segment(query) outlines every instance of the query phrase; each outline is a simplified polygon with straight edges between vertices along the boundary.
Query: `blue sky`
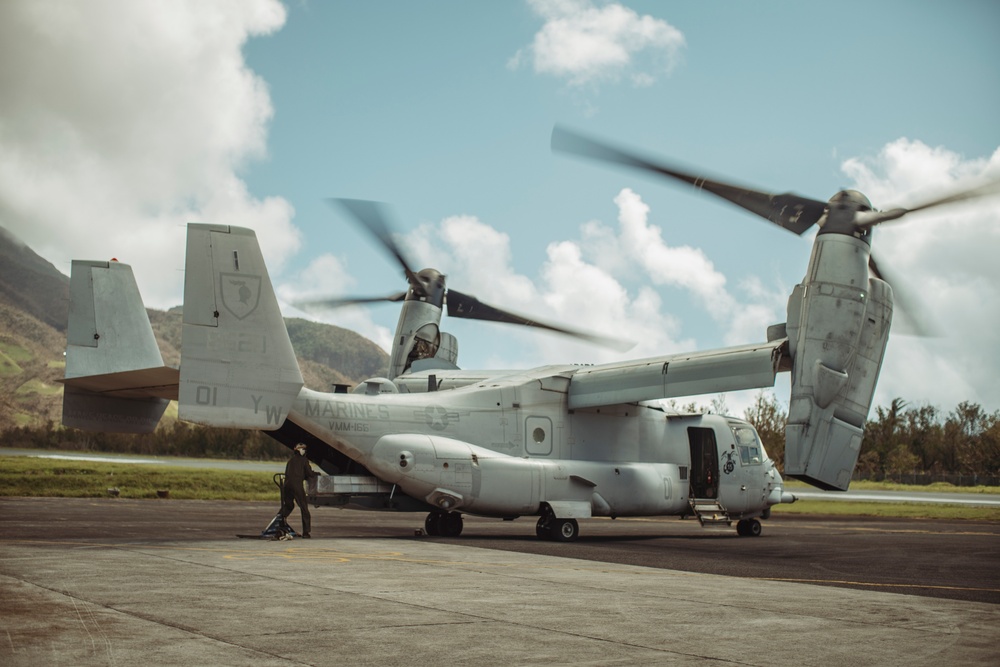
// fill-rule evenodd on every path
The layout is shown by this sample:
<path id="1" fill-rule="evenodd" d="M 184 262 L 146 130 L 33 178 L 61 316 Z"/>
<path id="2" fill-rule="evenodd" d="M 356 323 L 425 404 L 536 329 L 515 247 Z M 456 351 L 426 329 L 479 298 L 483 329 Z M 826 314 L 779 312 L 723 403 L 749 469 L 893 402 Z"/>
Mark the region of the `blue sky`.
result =
<path id="1" fill-rule="evenodd" d="M 881 208 L 908 204 L 1000 171 L 1000 9 L 995 2 L 696 3 L 555 1 L 461 2 L 95 2 L 80 6 L 44 1 L 3 3 L 0 20 L 0 222 L 68 274 L 70 259 L 116 256 L 133 265 L 148 304 L 164 308 L 181 302 L 184 221 L 238 224 L 258 230 L 281 297 L 389 294 L 406 286 L 397 267 L 367 236 L 324 202 L 328 196 L 373 199 L 388 202 L 413 263 L 447 272 L 450 286 L 505 308 L 636 340 L 635 357 L 762 340 L 766 325 L 784 320 L 785 299 L 806 268 L 811 237 L 798 238 L 725 204 L 657 179 L 551 154 L 548 137 L 557 123 L 758 189 L 826 199 L 841 187 L 859 187 Z M 996 199 L 922 215 L 877 231 L 874 247 L 936 315 L 949 335 L 931 340 L 893 335 L 876 397 L 883 404 L 896 397 L 949 410 L 963 399 L 1000 409 L 1000 266 L 1000 205 Z M 622 359 L 619 353 L 503 326 L 446 320 L 444 328 L 459 336 L 462 366 L 498 368 Z M 322 319 L 356 330 L 387 346 L 399 311 L 388 305 L 321 314 Z M 748 397 L 733 395 L 726 402 L 739 413 Z M 787 395 L 787 378 L 778 377 L 778 396 Z"/>

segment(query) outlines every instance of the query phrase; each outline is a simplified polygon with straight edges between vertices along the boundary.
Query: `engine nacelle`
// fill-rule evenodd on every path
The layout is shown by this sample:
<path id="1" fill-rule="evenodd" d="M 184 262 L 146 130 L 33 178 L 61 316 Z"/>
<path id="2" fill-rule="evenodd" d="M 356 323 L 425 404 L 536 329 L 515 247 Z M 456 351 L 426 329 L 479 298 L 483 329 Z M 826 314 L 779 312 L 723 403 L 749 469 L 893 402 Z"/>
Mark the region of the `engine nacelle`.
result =
<path id="1" fill-rule="evenodd" d="M 827 490 L 847 490 L 859 455 L 864 425 L 870 408 L 888 337 L 893 307 L 891 288 L 884 281 L 868 276 L 869 245 L 863 241 L 840 233 L 817 237 L 805 281 L 794 289 L 789 299 L 787 329 L 792 367 L 790 403 L 786 435 L 785 474 Z"/>

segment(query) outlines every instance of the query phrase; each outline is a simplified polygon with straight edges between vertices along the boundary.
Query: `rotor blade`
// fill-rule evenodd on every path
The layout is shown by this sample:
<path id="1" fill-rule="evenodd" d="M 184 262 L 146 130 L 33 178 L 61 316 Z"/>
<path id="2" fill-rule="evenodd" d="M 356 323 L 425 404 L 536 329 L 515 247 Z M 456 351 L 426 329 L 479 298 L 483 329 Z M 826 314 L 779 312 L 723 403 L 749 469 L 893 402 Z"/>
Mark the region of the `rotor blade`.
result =
<path id="1" fill-rule="evenodd" d="M 934 207 L 973 199 L 988 196 L 1000 194 L 1000 178 L 980 185 L 937 198 L 910 208 L 897 208 L 884 211 L 875 211 L 859 213 L 855 222 L 860 226 L 869 228 L 887 221 L 898 219 L 908 214 Z"/>
<path id="2" fill-rule="evenodd" d="M 405 300 L 407 292 L 400 292 L 395 294 L 378 297 L 335 298 L 294 302 L 293 305 L 299 308 L 305 309 L 317 307 L 337 308 L 352 305 L 383 302 L 399 302 Z"/>
<path id="3" fill-rule="evenodd" d="M 383 205 L 378 202 L 365 200 L 332 198 L 329 202 L 340 206 L 364 226 L 393 256 L 402 268 L 411 286 L 418 292 L 422 292 L 423 284 L 410 266 L 402 252 L 392 237 Z"/>
<path id="4" fill-rule="evenodd" d="M 491 306 L 480 301 L 474 297 L 449 289 L 446 298 L 448 315 L 452 317 L 470 319 L 499 322 L 539 328 L 578 338 L 623 352 L 627 351 L 636 345 L 631 342 L 582 332 L 549 324 Z"/>
<path id="5" fill-rule="evenodd" d="M 820 220 L 827 208 L 827 203 L 802 197 L 793 193 L 774 194 L 758 191 L 684 172 L 666 164 L 653 162 L 558 126 L 553 129 L 551 144 L 553 150 L 588 158 L 623 165 L 673 178 L 720 197 L 792 232 L 800 235 Z"/>
<path id="6" fill-rule="evenodd" d="M 903 326 L 899 333 L 915 335 L 922 337 L 942 337 L 941 330 L 932 317 L 928 314 L 927 309 L 920 299 L 916 297 L 909 290 L 901 288 L 902 282 L 895 279 L 893 271 L 887 273 L 885 261 L 877 262 L 873 252 L 869 257 L 869 268 L 872 275 L 886 282 L 892 287 L 896 312 L 901 316 Z"/>

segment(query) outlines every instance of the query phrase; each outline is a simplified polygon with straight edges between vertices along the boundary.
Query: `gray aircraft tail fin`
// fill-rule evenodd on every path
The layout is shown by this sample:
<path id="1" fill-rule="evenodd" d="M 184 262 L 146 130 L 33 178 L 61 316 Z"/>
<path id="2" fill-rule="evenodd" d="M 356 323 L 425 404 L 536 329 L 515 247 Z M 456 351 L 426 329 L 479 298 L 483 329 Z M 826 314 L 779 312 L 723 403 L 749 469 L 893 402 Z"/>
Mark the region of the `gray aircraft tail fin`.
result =
<path id="1" fill-rule="evenodd" d="M 146 433 L 155 428 L 171 398 L 176 398 L 178 372 L 164 364 L 130 266 L 119 262 L 74 260 L 72 264 L 63 407 L 63 425 L 94 431 Z"/>
<path id="2" fill-rule="evenodd" d="M 274 430 L 282 425 L 304 383 L 255 234 L 251 229 L 221 225 L 188 224 L 179 398 L 179 418 L 208 425 Z"/>

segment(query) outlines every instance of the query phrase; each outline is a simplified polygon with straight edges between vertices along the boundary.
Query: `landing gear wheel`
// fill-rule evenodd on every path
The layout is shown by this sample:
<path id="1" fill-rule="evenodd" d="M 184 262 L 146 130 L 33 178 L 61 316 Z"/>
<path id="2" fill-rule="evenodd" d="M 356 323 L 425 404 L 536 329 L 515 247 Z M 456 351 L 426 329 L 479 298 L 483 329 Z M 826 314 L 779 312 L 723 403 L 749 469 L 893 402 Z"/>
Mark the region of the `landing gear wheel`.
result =
<path id="1" fill-rule="evenodd" d="M 442 533 L 441 529 L 443 523 L 442 518 L 444 515 L 439 512 L 430 512 L 425 519 L 425 533 L 429 536 L 440 536 Z"/>
<path id="2" fill-rule="evenodd" d="M 462 533 L 464 522 L 461 514 L 457 512 L 451 512 L 440 516 L 439 529 L 441 535 L 447 537 L 457 537 Z"/>
<path id="3" fill-rule="evenodd" d="M 542 516 L 544 517 L 539 518 L 536 524 L 536 536 L 540 539 L 552 539 L 551 523 L 549 517 Z"/>
<path id="4" fill-rule="evenodd" d="M 738 535 L 746 537 L 756 537 L 761 534 L 762 528 L 760 521 L 756 519 L 744 519 L 737 522 L 737 531 Z"/>
<path id="5" fill-rule="evenodd" d="M 578 522 L 574 519 L 556 519 L 552 521 L 551 528 L 552 539 L 559 542 L 568 542 L 575 541 L 579 535 L 579 529 Z"/>

